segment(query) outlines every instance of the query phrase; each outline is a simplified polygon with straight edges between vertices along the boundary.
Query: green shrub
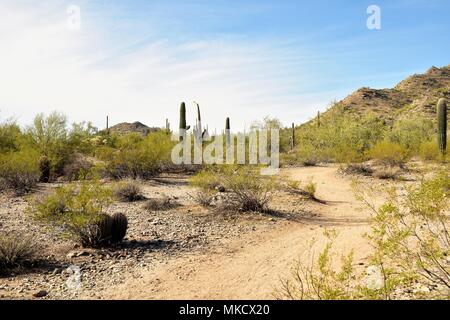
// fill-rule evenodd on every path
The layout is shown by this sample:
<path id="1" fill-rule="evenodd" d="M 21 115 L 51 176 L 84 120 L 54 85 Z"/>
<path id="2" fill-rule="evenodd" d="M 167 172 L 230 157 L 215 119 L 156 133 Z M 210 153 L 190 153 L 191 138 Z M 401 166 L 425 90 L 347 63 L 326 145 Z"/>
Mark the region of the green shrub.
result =
<path id="1" fill-rule="evenodd" d="M 119 150 L 103 149 L 104 155 L 110 156 L 106 160 L 106 169 L 110 176 L 117 179 L 128 178 L 138 179 L 136 178 L 148 179 L 153 177 L 160 172 L 167 165 L 171 163 L 171 152 L 173 144 L 168 135 L 163 132 L 150 133 L 146 138 L 139 138 L 135 135 L 126 135 L 118 144 Z"/>
<path id="2" fill-rule="evenodd" d="M 217 187 L 221 185 L 219 169 L 220 168 L 214 167 L 210 168 L 206 168 L 201 171 L 189 179 L 189 183 L 194 187 L 200 188 L 204 190 L 213 190 L 217 188 Z"/>
<path id="3" fill-rule="evenodd" d="M 387 131 L 386 137 L 388 141 L 399 145 L 405 149 L 409 155 L 418 154 L 421 143 L 425 141 L 429 141 L 433 136 L 434 131 L 433 128 L 434 127 L 432 121 L 426 118 L 418 116 L 414 116 L 397 120 L 390 131 Z"/>
<path id="4" fill-rule="evenodd" d="M 0 273 L 1 273 L 9 268 L 21 266 L 35 259 L 36 253 L 36 246 L 34 241 L 28 237 L 20 234 L 13 235 L 11 234 L 0 234 Z"/>
<path id="5" fill-rule="evenodd" d="M 423 160 L 439 160 L 441 157 L 437 143 L 434 141 L 425 141 L 420 144 L 419 150 L 419 154 L 420 156 Z"/>
<path id="6" fill-rule="evenodd" d="M 308 165 L 313 165 L 320 162 L 359 162 L 365 160 L 365 152 L 378 142 L 383 135 L 386 127 L 383 123 L 373 115 L 357 116 L 344 111 L 341 106 L 335 105 L 330 111 L 321 118 L 321 125 L 319 126 L 314 122 L 308 123 L 296 128 L 296 136 L 297 146 L 295 152 L 297 159 L 297 163 Z M 292 162 L 292 157 L 288 156 L 288 161 Z"/>
<path id="7" fill-rule="evenodd" d="M 7 122 L 0 124 L 0 153 L 4 153 L 12 151 L 18 151 L 23 138 L 23 136 L 19 126 L 15 122 L 11 121 L 7 121 Z"/>
<path id="8" fill-rule="evenodd" d="M 27 132 L 29 140 L 28 143 L 31 147 L 37 150 L 42 156 L 46 156 L 49 160 L 51 164 L 51 176 L 54 177 L 61 175 L 65 163 L 72 152 L 71 146 L 68 142 L 68 138 L 67 121 L 65 116 L 57 112 L 53 112 L 48 116 L 41 114 L 37 115 L 34 120 L 33 125 L 28 128 Z"/>
<path id="9" fill-rule="evenodd" d="M 397 144 L 386 141 L 381 141 L 372 148 L 367 153 L 371 159 L 374 159 L 380 162 L 381 164 L 389 166 L 402 166 L 408 158 L 407 154 L 407 150 L 403 147 Z"/>
<path id="10" fill-rule="evenodd" d="M 35 201 L 30 208 L 30 212 L 34 218 L 42 222 L 61 227 L 71 236 L 82 243 L 85 246 L 94 246 L 99 244 L 108 236 L 98 233 L 99 223 L 102 223 L 104 209 L 112 202 L 112 191 L 108 188 L 102 185 L 97 181 L 83 181 L 79 185 L 73 184 L 57 188 L 54 193 L 51 194 Z"/>
<path id="11" fill-rule="evenodd" d="M 0 154 L 0 189 L 13 191 L 17 194 L 22 194 L 30 191 L 35 187 L 38 182 L 40 177 L 39 162 L 39 156 L 34 150 L 24 150 L 23 151 L 11 152 L 4 154 Z"/>

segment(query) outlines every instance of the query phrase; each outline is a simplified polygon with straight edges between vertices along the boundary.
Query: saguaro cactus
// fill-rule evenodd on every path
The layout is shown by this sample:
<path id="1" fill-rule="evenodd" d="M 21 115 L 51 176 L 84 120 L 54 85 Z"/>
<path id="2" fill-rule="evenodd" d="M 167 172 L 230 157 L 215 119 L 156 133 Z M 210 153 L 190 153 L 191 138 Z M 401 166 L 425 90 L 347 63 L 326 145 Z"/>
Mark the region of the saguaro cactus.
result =
<path id="1" fill-rule="evenodd" d="M 295 125 L 296 124 L 292 123 L 291 136 L 291 149 L 294 149 L 295 147 Z"/>
<path id="2" fill-rule="evenodd" d="M 170 123 L 168 119 L 166 117 L 166 122 L 165 127 L 166 133 L 169 134 L 170 132 Z"/>
<path id="3" fill-rule="evenodd" d="M 180 114 L 179 133 L 179 138 L 182 142 L 186 134 L 186 107 L 184 102 L 182 102 L 180 108 Z"/>
<path id="4" fill-rule="evenodd" d="M 228 116 L 226 119 L 225 133 L 226 135 L 226 141 L 227 145 L 230 145 L 231 143 L 231 138 L 230 123 L 230 119 Z"/>
<path id="5" fill-rule="evenodd" d="M 442 98 L 438 101 L 437 109 L 438 123 L 438 139 L 439 149 L 442 155 L 445 155 L 446 151 L 447 143 L 447 109 L 446 100 Z"/>
<path id="6" fill-rule="evenodd" d="M 320 111 L 318 111 L 317 116 L 317 126 L 320 127 L 321 126 L 320 117 Z"/>

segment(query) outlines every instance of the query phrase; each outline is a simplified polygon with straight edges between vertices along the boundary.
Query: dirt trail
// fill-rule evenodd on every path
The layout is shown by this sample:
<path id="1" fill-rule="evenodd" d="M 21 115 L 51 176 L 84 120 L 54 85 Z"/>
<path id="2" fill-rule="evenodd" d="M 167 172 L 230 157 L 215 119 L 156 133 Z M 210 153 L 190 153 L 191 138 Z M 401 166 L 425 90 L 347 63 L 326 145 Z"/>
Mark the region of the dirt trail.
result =
<path id="1" fill-rule="evenodd" d="M 127 280 L 124 285 L 104 293 L 105 298 L 114 299 L 271 299 L 275 288 L 279 286 L 280 278 L 288 274 L 294 260 L 308 257 L 311 238 L 317 239 L 317 246 L 323 245 L 325 239 L 323 235 L 324 228 L 335 228 L 339 233 L 335 246 L 341 253 L 355 248 L 355 263 L 361 262 L 367 256 L 368 246 L 362 236 L 368 229 L 367 214 L 359 210 L 360 206 L 353 196 L 350 187 L 350 179 L 337 176 L 337 167 L 311 167 L 284 169 L 283 174 L 295 180 L 307 181 L 311 177 L 317 184 L 317 192 L 318 198 L 326 200 L 327 204 L 310 204 L 308 209 L 318 213 L 317 217 L 296 222 L 284 221 L 271 232 L 261 233 L 255 232 L 244 236 L 240 239 L 225 243 L 221 248 L 207 254 L 199 254 L 187 256 L 158 267 L 152 272 L 145 272 L 140 277 Z"/>

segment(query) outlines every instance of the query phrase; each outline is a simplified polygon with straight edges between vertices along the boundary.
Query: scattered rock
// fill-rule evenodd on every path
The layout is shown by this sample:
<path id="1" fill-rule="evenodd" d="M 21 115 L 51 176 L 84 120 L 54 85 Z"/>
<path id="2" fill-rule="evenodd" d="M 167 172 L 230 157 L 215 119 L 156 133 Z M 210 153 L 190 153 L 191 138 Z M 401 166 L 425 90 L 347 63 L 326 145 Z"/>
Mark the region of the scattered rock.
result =
<path id="1" fill-rule="evenodd" d="M 41 290 L 33 294 L 33 297 L 36 298 L 40 298 L 44 297 L 48 295 L 48 292 L 45 290 Z"/>

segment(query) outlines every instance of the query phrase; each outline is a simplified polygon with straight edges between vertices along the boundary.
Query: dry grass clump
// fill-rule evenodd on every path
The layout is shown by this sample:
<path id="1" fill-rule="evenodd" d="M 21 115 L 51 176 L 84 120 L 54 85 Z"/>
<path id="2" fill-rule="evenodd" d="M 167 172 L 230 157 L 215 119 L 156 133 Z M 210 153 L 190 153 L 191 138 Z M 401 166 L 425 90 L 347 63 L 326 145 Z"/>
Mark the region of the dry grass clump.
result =
<path id="1" fill-rule="evenodd" d="M 144 205 L 144 209 L 151 211 L 164 211 L 172 209 L 177 207 L 181 205 L 180 204 L 166 196 L 162 197 L 164 198 L 156 198 L 148 199 Z"/>
<path id="2" fill-rule="evenodd" d="M 120 201 L 125 202 L 132 202 L 139 201 L 144 199 L 144 196 L 142 194 L 142 189 L 139 183 L 135 181 L 131 180 L 130 180 L 119 183 L 113 190 L 113 193 L 116 198 Z"/>
<path id="3" fill-rule="evenodd" d="M 400 178 L 402 173 L 401 169 L 397 167 L 385 167 L 374 170 L 373 177 L 384 180 L 396 180 Z"/>
<path id="4" fill-rule="evenodd" d="M 202 206 L 207 207 L 211 206 L 214 200 L 216 193 L 215 191 L 201 189 L 197 191 L 190 197 L 192 197 L 194 201 Z"/>
<path id="5" fill-rule="evenodd" d="M 345 166 L 345 167 L 341 169 L 341 172 L 345 174 L 354 175 L 371 176 L 374 172 L 374 170 L 369 166 L 365 164 L 361 164 L 357 163 L 358 164 L 349 164 Z"/>
<path id="6" fill-rule="evenodd" d="M 22 266 L 25 264 L 30 262 L 35 259 L 37 249 L 33 241 L 29 238 L 25 236 L 17 234 L 18 235 L 0 235 L 0 272 L 5 271 L 10 268 Z"/>

